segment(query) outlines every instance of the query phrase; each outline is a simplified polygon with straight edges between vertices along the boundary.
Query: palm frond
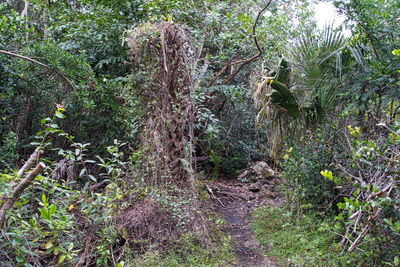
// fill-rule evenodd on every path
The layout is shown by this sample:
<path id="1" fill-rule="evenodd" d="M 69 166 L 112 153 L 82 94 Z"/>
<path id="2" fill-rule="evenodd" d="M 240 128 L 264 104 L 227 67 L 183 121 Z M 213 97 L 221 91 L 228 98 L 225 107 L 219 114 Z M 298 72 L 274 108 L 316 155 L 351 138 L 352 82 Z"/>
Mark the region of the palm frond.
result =
<path id="1" fill-rule="evenodd" d="M 281 59 L 277 67 L 277 72 L 271 77 L 265 77 L 259 84 L 253 96 L 255 104 L 260 109 L 257 118 L 258 122 L 268 120 L 271 126 L 272 154 L 276 161 L 283 137 L 290 131 L 290 127 L 301 128 L 314 126 L 324 121 L 326 117 L 326 112 L 333 104 L 337 85 L 340 80 L 342 69 L 342 51 L 346 46 L 346 40 L 340 32 L 335 31 L 332 25 L 327 25 L 324 29 L 323 35 L 318 39 L 309 35 L 302 35 L 295 43 L 288 53 L 290 60 Z"/>

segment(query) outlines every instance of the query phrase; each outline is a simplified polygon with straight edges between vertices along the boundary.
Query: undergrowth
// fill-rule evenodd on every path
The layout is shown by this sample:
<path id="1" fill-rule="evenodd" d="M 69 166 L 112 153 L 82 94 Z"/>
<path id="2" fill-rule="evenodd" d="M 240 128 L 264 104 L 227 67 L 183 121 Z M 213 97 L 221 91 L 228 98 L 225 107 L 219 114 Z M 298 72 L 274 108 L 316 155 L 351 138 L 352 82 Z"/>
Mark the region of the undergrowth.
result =
<path id="1" fill-rule="evenodd" d="M 202 245 L 194 238 L 184 236 L 184 240 L 179 249 L 175 249 L 162 253 L 158 250 L 149 250 L 144 254 L 136 258 L 126 266 L 230 266 L 232 262 L 236 259 L 229 237 L 222 237 L 223 233 L 218 232 L 214 234 L 218 240 L 213 241 L 213 250 Z"/>
<path id="2" fill-rule="evenodd" d="M 262 207 L 257 210 L 254 215 L 255 219 L 253 225 L 255 236 L 264 247 L 269 248 L 268 254 L 275 258 L 283 264 L 287 265 L 304 266 L 358 266 L 352 262 L 348 261 L 347 256 L 341 256 L 341 251 L 335 244 L 339 242 L 340 238 L 329 231 L 330 226 L 329 223 L 322 221 L 315 216 L 311 214 L 302 215 L 297 222 L 293 222 L 290 213 L 284 210 L 273 207 Z"/>

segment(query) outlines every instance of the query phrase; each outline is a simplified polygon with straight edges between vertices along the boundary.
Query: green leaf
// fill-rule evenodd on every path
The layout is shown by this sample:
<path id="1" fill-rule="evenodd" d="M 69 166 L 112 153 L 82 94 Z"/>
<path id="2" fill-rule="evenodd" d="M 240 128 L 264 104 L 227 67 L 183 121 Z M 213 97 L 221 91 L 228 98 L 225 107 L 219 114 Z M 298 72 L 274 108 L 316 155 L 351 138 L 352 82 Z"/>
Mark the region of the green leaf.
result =
<path id="1" fill-rule="evenodd" d="M 397 256 L 395 257 L 394 258 L 394 262 L 393 262 L 395 266 L 399 266 L 400 261 L 399 260 Z"/>
<path id="2" fill-rule="evenodd" d="M 30 145 L 34 146 L 38 146 L 41 144 L 38 142 L 31 142 Z"/>
<path id="3" fill-rule="evenodd" d="M 47 121 L 51 121 L 51 119 L 49 118 L 44 118 L 46 119 L 42 119 L 41 122 L 41 126 L 43 126 Z"/>
<path id="4" fill-rule="evenodd" d="M 390 218 L 390 220 L 389 220 L 385 218 L 384 220 L 386 224 L 390 225 L 388 226 L 393 226 L 393 224 Z"/>
<path id="5" fill-rule="evenodd" d="M 55 211 L 57 210 L 57 206 L 54 204 L 53 203 L 50 207 L 49 213 L 50 211 L 50 216 L 54 215 Z"/>
<path id="6" fill-rule="evenodd" d="M 53 244 L 53 240 L 51 240 L 47 242 L 45 246 L 46 249 L 49 249 L 53 247 L 54 245 Z"/>
<path id="7" fill-rule="evenodd" d="M 81 177 L 85 174 L 86 170 L 86 168 L 83 168 L 80 172 L 79 177 Z"/>
<path id="8" fill-rule="evenodd" d="M 46 203 L 47 201 L 45 194 L 44 195 L 43 193 L 41 198 L 43 203 Z"/>
<path id="9" fill-rule="evenodd" d="M 16 260 L 18 263 L 22 263 L 26 261 L 25 260 L 24 258 L 20 256 L 16 256 Z"/>
<path id="10" fill-rule="evenodd" d="M 65 117 L 62 113 L 58 112 L 55 113 L 56 117 L 57 117 L 61 119 L 65 118 Z"/>
<path id="11" fill-rule="evenodd" d="M 72 243 L 71 242 L 68 246 L 68 251 L 71 251 L 73 248 L 74 244 Z"/>
<path id="12" fill-rule="evenodd" d="M 89 177 L 92 181 L 97 182 L 97 180 L 93 175 L 89 175 Z"/>
<path id="13" fill-rule="evenodd" d="M 50 216 L 47 210 L 43 208 L 40 208 L 40 211 L 43 218 L 47 220 L 50 220 Z"/>
<path id="14" fill-rule="evenodd" d="M 60 256 L 58 263 L 59 266 L 63 263 L 66 257 L 66 255 L 64 254 Z"/>

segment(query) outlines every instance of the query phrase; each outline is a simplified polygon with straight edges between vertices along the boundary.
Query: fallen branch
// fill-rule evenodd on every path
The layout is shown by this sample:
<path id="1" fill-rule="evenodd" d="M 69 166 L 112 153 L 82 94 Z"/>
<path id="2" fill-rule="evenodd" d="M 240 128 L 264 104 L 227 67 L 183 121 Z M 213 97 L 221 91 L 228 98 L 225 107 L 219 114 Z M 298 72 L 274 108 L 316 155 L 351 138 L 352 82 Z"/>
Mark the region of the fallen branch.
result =
<path id="1" fill-rule="evenodd" d="M 244 197 L 240 195 L 234 193 L 223 191 L 218 191 L 220 192 L 216 192 L 220 195 L 225 196 L 229 198 L 230 197 L 232 199 L 240 199 L 246 201 L 250 200 L 246 197 Z"/>
<path id="2" fill-rule="evenodd" d="M 49 70 L 52 70 L 64 79 L 71 87 L 75 92 L 76 90 L 76 89 L 74 85 L 70 79 L 62 72 L 56 69 L 52 69 L 50 66 L 43 63 L 35 60 L 31 58 L 17 54 L 13 53 L 8 51 L 0 50 L 0 54 L 3 54 L 11 56 L 20 58 L 25 60 L 36 64 Z"/>
<path id="3" fill-rule="evenodd" d="M 10 197 L 7 197 L 7 199 L 3 205 L 0 209 L 0 228 L 2 228 L 4 224 L 7 211 L 12 209 L 13 208 L 15 203 L 22 193 L 32 182 L 43 170 L 45 168 L 45 164 L 41 162 L 36 165 L 35 169 L 30 172 L 15 188 L 12 192 Z"/>
<path id="4" fill-rule="evenodd" d="M 209 185 L 205 185 L 207 190 L 212 198 L 216 200 L 224 207 L 226 206 L 221 202 L 221 200 L 217 198 L 214 194 L 212 189 Z"/>
<path id="5" fill-rule="evenodd" d="M 223 196 L 234 199 L 241 199 L 247 201 L 248 201 L 248 198 L 243 196 L 238 193 L 229 192 L 224 190 L 225 191 L 219 190 L 221 189 L 215 186 L 215 185 L 207 185 L 207 190 L 214 190 L 215 192 L 214 196 L 216 195 Z M 215 187 L 213 188 L 212 186 L 213 186 Z"/>
<path id="6" fill-rule="evenodd" d="M 349 217 L 349 220 L 352 220 L 358 216 L 359 216 L 360 212 L 361 214 L 362 212 L 363 211 L 359 210 L 358 211 L 354 213 L 354 214 Z"/>

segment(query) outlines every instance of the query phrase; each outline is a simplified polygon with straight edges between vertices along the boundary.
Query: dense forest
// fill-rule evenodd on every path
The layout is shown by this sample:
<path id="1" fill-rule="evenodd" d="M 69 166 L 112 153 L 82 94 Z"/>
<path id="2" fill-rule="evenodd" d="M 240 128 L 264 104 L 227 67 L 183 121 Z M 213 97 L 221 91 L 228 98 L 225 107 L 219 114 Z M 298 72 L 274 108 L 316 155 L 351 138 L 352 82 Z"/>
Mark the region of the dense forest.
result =
<path id="1" fill-rule="evenodd" d="M 315 7 L 318 0 L 6 0 L 0 3 L 0 266 L 372 266 L 400 266 L 400 5 L 398 0 L 343 0 L 327 1 L 344 20 L 340 25 L 329 23 L 322 28 L 317 26 Z"/>

